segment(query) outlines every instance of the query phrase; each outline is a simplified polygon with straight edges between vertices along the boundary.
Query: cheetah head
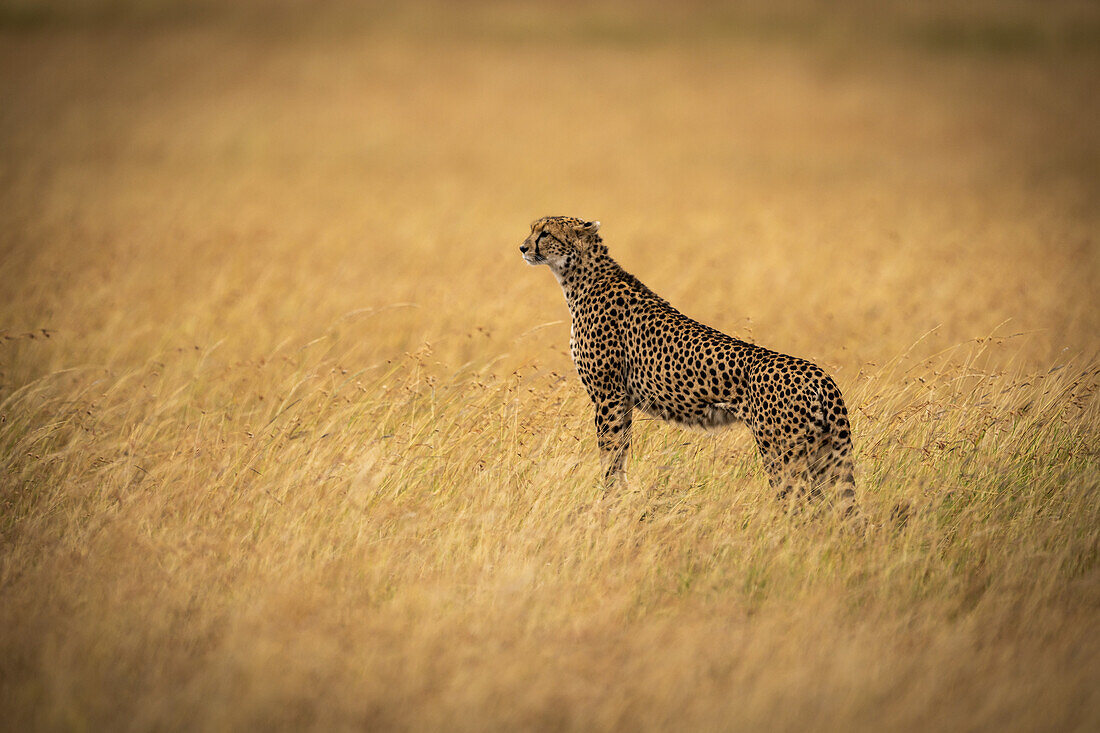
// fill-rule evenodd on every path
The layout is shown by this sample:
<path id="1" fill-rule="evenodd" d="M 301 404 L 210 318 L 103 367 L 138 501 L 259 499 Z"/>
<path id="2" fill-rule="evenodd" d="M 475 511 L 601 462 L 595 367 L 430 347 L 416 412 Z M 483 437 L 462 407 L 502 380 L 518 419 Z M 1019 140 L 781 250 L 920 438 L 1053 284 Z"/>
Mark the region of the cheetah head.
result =
<path id="1" fill-rule="evenodd" d="M 531 224 L 531 233 L 520 247 L 524 260 L 531 266 L 547 264 L 556 275 L 561 276 L 585 258 L 601 241 L 598 231 L 600 225 L 599 221 L 585 221 L 572 217 L 544 217 Z"/>

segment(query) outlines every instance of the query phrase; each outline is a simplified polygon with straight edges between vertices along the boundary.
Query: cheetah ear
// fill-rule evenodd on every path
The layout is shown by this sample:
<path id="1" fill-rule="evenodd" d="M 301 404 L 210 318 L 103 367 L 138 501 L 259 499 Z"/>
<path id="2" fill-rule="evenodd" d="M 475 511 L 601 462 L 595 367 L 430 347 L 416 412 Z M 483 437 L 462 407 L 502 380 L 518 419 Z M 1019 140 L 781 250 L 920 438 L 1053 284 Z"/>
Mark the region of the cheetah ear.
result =
<path id="1" fill-rule="evenodd" d="M 593 236 L 598 232 L 600 225 L 600 221 L 585 221 L 577 227 L 577 232 L 583 236 Z"/>

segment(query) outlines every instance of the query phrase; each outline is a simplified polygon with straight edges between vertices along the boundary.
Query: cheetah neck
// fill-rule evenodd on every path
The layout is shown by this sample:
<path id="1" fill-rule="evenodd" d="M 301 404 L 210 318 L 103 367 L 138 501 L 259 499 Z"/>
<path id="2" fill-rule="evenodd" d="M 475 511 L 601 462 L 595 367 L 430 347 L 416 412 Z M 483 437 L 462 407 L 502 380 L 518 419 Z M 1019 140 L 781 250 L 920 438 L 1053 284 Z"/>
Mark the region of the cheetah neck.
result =
<path id="1" fill-rule="evenodd" d="M 574 305 L 599 288 L 613 276 L 614 271 L 622 269 L 609 257 L 605 255 L 592 260 L 580 261 L 574 266 L 562 272 L 555 272 L 571 311 L 574 309 Z"/>
<path id="2" fill-rule="evenodd" d="M 578 305 L 608 291 L 612 284 L 619 282 L 625 283 L 634 291 L 646 298 L 667 305 L 667 303 L 636 278 L 624 270 L 618 263 L 604 252 L 591 259 L 579 262 L 576 266 L 555 274 L 561 286 L 571 313 L 576 313 Z"/>
<path id="3" fill-rule="evenodd" d="M 575 304 L 607 290 L 613 283 L 620 282 L 626 284 L 630 289 L 648 301 L 661 304 L 671 309 L 667 301 L 659 296 L 637 278 L 623 269 L 618 263 L 604 252 L 590 261 L 582 262 L 563 273 L 554 273 L 561 285 L 568 305 L 573 313 Z"/>

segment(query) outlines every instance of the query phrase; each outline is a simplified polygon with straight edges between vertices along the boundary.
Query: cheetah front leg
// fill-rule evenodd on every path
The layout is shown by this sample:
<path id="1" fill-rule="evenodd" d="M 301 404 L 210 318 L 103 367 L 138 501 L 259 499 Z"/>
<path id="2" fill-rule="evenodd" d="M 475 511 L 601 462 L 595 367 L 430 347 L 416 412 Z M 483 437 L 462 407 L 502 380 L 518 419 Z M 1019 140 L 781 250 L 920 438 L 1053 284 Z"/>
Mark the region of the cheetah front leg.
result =
<path id="1" fill-rule="evenodd" d="M 609 488 L 623 478 L 623 467 L 629 446 L 631 433 L 633 404 L 629 397 L 623 393 L 609 392 L 590 392 L 595 411 L 595 424 L 598 444 L 604 476 L 605 487 Z"/>

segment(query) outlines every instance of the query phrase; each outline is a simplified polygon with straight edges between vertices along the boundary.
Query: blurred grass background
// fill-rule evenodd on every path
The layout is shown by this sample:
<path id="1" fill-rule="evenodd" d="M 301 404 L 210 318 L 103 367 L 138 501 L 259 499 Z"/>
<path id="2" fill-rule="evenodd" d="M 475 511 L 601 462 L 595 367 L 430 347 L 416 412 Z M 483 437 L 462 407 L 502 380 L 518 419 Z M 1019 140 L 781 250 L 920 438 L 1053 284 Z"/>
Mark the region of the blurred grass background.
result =
<path id="1" fill-rule="evenodd" d="M 1100 722 L 1099 506 L 1100 256 L 1100 10 L 1095 3 L 659 3 L 41 2 L 0 0 L 0 611 L 0 699 L 6 728 L 882 729 L 1095 729 Z M 775 509 L 746 430 L 703 435 L 642 421 L 623 492 L 601 496 L 588 405 L 567 356 L 568 315 L 553 277 L 523 265 L 516 250 L 531 220 L 550 213 L 599 218 L 613 257 L 688 314 L 738 336 L 818 361 L 835 374 L 853 413 L 862 504 L 877 522 L 900 500 L 915 507 L 907 528 L 853 537 L 827 522 L 794 524 Z"/>

